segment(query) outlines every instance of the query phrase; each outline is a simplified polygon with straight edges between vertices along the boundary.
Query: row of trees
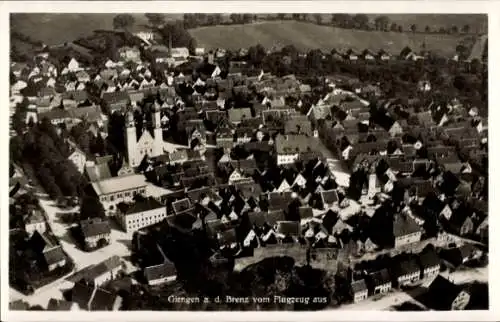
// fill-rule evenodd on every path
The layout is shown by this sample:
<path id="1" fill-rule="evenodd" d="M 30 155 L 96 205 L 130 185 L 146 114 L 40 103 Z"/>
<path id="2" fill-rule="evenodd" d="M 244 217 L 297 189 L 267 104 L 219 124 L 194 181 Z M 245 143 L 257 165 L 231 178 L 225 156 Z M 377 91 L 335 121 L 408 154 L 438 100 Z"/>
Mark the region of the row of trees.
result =
<path id="1" fill-rule="evenodd" d="M 432 33 L 441 33 L 454 34 L 463 33 L 467 34 L 471 32 L 471 26 L 467 24 L 460 26 L 453 25 L 448 28 L 442 27 L 438 29 L 434 29 L 428 25 L 422 28 L 416 24 L 412 24 L 406 27 L 392 22 L 388 16 L 382 15 L 375 18 L 372 23 L 366 14 L 332 14 L 331 16 L 323 14 L 294 14 L 288 15 L 281 13 L 274 15 L 269 15 L 263 19 L 270 20 L 284 20 L 291 19 L 291 20 L 312 22 L 321 25 L 329 25 L 341 28 L 352 29 L 370 30 L 400 32 L 406 31 Z M 186 29 L 195 28 L 201 26 L 207 26 L 225 24 L 246 24 L 255 22 L 261 19 L 257 15 L 248 13 L 242 14 L 233 13 L 226 19 L 220 14 L 184 14 L 183 19 L 184 25 Z M 155 21 L 150 19 L 151 24 Z"/>
<path id="2" fill-rule="evenodd" d="M 77 196 L 81 194 L 83 186 L 85 182 L 84 178 L 78 171 L 73 163 L 67 159 L 70 152 L 68 146 L 57 132 L 56 128 L 46 119 L 38 124 L 33 124 L 31 129 L 24 135 L 11 138 L 10 148 L 11 158 L 14 162 L 25 165 L 33 170 L 33 172 L 42 186 L 52 199 L 58 199 L 65 196 Z"/>
<path id="3" fill-rule="evenodd" d="M 465 24 L 461 26 L 454 25 L 447 28 L 441 27 L 437 29 L 427 25 L 422 28 L 416 24 L 412 24 L 406 27 L 391 21 L 389 17 L 385 15 L 378 16 L 372 22 L 366 14 L 347 14 L 341 13 L 329 15 L 321 14 L 299 14 L 297 13 L 289 15 L 282 13 L 274 15 L 269 15 L 264 18 L 266 20 L 284 20 L 288 19 L 292 20 L 312 22 L 321 25 L 329 25 L 341 28 L 399 32 L 408 31 L 415 32 L 456 34 L 460 33 L 469 34 L 473 30 L 469 24 Z M 182 21 L 186 29 L 196 28 L 202 26 L 210 26 L 224 24 L 244 24 L 253 23 L 261 19 L 256 14 L 244 13 L 234 13 L 230 14 L 228 19 L 219 13 L 213 14 L 195 13 L 197 14 L 184 14 Z M 123 29 L 131 27 L 135 22 L 134 17 L 129 14 L 120 14 L 115 17 L 113 23 L 115 29 Z M 151 26 L 157 27 L 165 24 L 165 14 L 147 13 L 145 15 Z"/>

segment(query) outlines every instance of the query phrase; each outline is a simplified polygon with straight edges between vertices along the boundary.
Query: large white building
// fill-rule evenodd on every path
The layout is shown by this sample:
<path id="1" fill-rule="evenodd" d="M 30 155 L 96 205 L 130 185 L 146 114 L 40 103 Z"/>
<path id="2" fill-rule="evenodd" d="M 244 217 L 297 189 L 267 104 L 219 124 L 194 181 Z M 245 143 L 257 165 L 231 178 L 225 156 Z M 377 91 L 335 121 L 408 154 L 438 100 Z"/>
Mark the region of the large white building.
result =
<path id="1" fill-rule="evenodd" d="M 133 174 L 130 175 L 114 177 L 95 182 L 92 182 L 92 186 L 95 193 L 98 198 L 103 205 L 107 215 L 113 215 L 116 211 L 116 205 L 122 202 L 131 202 L 136 195 L 146 193 L 147 182 L 145 176 L 140 174 Z"/>
<path id="2" fill-rule="evenodd" d="M 161 124 L 161 119 L 159 107 L 155 103 L 152 120 L 153 120 L 153 135 L 145 128 L 138 140 L 137 139 L 137 133 L 133 114 L 130 110 L 127 114 L 126 135 L 126 140 L 127 156 L 128 162 L 131 167 L 137 167 L 142 161 L 145 155 L 152 157 L 156 157 L 163 154 L 163 144 L 164 146 Z"/>
<path id="3" fill-rule="evenodd" d="M 162 221 L 166 218 L 166 207 L 150 196 L 149 198 L 138 198 L 132 203 L 122 203 L 118 205 L 118 220 L 125 232 L 129 233 L 155 224 Z"/>

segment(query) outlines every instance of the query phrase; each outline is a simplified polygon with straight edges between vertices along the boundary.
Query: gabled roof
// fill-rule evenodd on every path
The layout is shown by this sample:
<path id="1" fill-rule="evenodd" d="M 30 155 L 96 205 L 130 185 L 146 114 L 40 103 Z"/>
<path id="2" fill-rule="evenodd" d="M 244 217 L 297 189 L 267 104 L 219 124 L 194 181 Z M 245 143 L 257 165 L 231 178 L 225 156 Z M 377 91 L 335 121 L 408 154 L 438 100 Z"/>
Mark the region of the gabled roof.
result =
<path id="1" fill-rule="evenodd" d="M 418 272 L 420 272 L 420 267 L 418 262 L 416 258 L 414 257 L 410 257 L 412 258 L 400 260 L 395 271 L 397 277 Z"/>
<path id="2" fill-rule="evenodd" d="M 402 214 L 396 214 L 394 219 L 393 222 L 393 233 L 394 237 L 400 237 L 404 236 L 421 231 L 421 230 L 418 224 L 410 217 L 406 215 Z"/>
<path id="3" fill-rule="evenodd" d="M 385 267 L 384 269 L 374 272 L 369 275 L 372 282 L 372 284 L 374 287 L 382 285 L 389 283 L 391 283 L 391 279 L 388 271 Z"/>
<path id="4" fill-rule="evenodd" d="M 118 204 L 117 208 L 118 207 L 122 213 L 126 215 L 144 212 L 155 209 L 163 208 L 166 207 L 155 199 L 151 197 L 148 198 L 139 198 L 132 203 L 127 204 L 123 203 Z"/>
<path id="5" fill-rule="evenodd" d="M 238 123 L 245 119 L 247 119 L 252 117 L 250 108 L 233 108 L 228 111 L 229 120 L 234 123 Z"/>
<path id="6" fill-rule="evenodd" d="M 63 251 L 61 245 L 57 247 L 53 248 L 44 253 L 44 259 L 48 266 L 49 265 L 50 265 L 58 263 L 61 261 L 66 259 L 66 255 Z"/>
<path id="7" fill-rule="evenodd" d="M 54 298 L 51 298 L 49 301 L 47 308 L 48 311 L 67 311 L 71 310 L 72 306 L 73 306 L 74 302 L 67 301 L 63 300 L 59 300 Z"/>
<path id="8" fill-rule="evenodd" d="M 336 190 L 328 190 L 326 191 L 322 191 L 321 193 L 322 199 L 324 204 L 332 204 L 339 201 L 338 195 Z"/>
<path id="9" fill-rule="evenodd" d="M 175 265 L 171 262 L 167 260 L 165 262 L 159 265 L 151 266 L 144 268 L 144 274 L 147 281 L 149 282 L 168 277 L 175 276 L 177 273 Z"/>
<path id="10" fill-rule="evenodd" d="M 179 213 L 187 209 L 191 208 L 191 203 L 189 198 L 183 198 L 185 199 L 178 200 L 172 203 L 172 207 L 175 213 Z"/>
<path id="11" fill-rule="evenodd" d="M 423 251 L 423 252 L 419 254 L 420 265 L 421 265 L 423 269 L 434 267 L 440 265 L 440 259 L 436 252 L 433 250 L 429 250 L 427 251 Z"/>
<path id="12" fill-rule="evenodd" d="M 274 226 L 279 221 L 284 221 L 285 219 L 285 215 L 283 211 L 284 210 L 276 210 L 274 211 L 269 211 L 269 213 L 265 214 L 266 223 L 272 226 Z"/>
<path id="13" fill-rule="evenodd" d="M 457 285 L 440 275 L 438 275 L 428 287 L 429 291 L 428 292 L 429 299 L 432 304 L 433 308 L 437 309 L 441 309 L 450 310 L 452 303 L 463 289 L 463 287 Z"/>
<path id="14" fill-rule="evenodd" d="M 114 177 L 103 180 L 97 182 L 93 182 L 92 185 L 95 191 L 98 196 L 111 193 L 128 190 L 140 187 L 144 187 L 148 184 L 146 184 L 144 175 L 136 174 L 135 175 L 131 175 L 119 177 Z"/>
<path id="15" fill-rule="evenodd" d="M 351 287 L 354 294 L 361 292 L 367 291 L 367 289 L 368 289 L 365 281 L 363 279 L 355 281 L 354 280 L 351 284 Z"/>
<path id="16" fill-rule="evenodd" d="M 102 220 L 98 218 L 92 218 L 94 219 L 90 219 L 82 221 L 80 223 L 81 230 L 84 238 L 86 238 L 107 234 L 109 235 L 111 232 L 111 228 L 109 222 L 106 220 Z"/>
<path id="17" fill-rule="evenodd" d="M 266 213 L 261 211 L 262 212 L 252 212 L 248 213 L 248 217 L 251 224 L 252 225 L 254 225 L 258 227 L 261 227 L 267 222 Z"/>
<path id="18" fill-rule="evenodd" d="M 298 236 L 300 233 L 300 222 L 298 221 L 281 221 L 277 222 L 277 232 L 286 236 Z"/>

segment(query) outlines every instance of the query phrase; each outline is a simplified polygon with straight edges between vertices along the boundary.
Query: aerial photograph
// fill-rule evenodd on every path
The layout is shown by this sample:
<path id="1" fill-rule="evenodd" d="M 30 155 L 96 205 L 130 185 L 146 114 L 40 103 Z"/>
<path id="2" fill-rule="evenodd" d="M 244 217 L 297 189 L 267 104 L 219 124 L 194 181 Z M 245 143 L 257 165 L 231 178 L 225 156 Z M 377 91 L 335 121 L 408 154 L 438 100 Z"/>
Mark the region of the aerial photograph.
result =
<path id="1" fill-rule="evenodd" d="M 423 311 L 489 310 L 488 142 L 488 14 L 240 13 L 102 13 L 10 13 L 9 219 L 9 311 L 324 311 L 328 310 Z"/>

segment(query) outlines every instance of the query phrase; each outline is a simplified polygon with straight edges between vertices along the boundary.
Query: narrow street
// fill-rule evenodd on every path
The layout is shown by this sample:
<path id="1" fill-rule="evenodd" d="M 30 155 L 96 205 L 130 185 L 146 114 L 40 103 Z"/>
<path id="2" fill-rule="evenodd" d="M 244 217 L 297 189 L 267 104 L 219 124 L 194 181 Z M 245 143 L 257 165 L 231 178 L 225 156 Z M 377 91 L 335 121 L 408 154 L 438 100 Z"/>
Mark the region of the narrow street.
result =
<path id="1" fill-rule="evenodd" d="M 114 220 L 110 220 L 112 229 L 111 232 L 111 241 L 109 245 L 105 247 L 92 252 L 85 252 L 77 246 L 70 232 L 71 225 L 66 223 L 60 218 L 63 213 L 79 212 L 79 206 L 69 209 L 61 209 L 55 205 L 55 201 L 48 199 L 47 195 L 39 192 L 34 192 L 40 201 L 40 205 L 47 215 L 47 223 L 54 234 L 58 239 L 63 249 L 71 258 L 74 261 L 75 267 L 73 271 L 61 278 L 36 290 L 34 294 L 30 295 L 25 295 L 10 287 L 10 301 L 22 299 L 32 305 L 39 305 L 46 307 L 50 298 L 62 299 L 62 294 L 61 290 L 67 289 L 72 287 L 72 282 L 65 280 L 76 272 L 90 265 L 94 265 L 99 263 L 114 255 L 121 257 L 127 268 L 127 273 L 137 270 L 130 262 L 130 245 L 132 238 L 132 233 L 125 233 L 118 226 Z M 38 191 L 42 189 L 38 187 Z"/>

